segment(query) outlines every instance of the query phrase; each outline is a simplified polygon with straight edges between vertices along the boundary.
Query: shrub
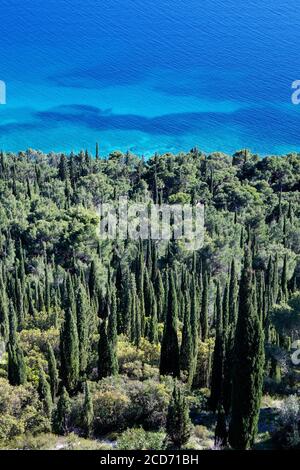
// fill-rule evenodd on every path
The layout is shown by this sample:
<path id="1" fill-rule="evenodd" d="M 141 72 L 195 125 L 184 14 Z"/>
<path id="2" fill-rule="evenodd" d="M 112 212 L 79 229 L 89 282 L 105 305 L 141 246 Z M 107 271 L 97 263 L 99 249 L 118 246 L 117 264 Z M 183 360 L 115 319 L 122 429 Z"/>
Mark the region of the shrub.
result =
<path id="1" fill-rule="evenodd" d="M 6 379 L 0 378 L 0 440 L 3 442 L 7 441 L 12 438 L 26 432 L 34 435 L 41 432 L 48 432 L 51 427 L 49 419 L 45 415 L 43 411 L 41 402 L 39 402 L 37 392 L 30 383 L 23 386 L 14 387 L 10 385 Z"/>
<path id="2" fill-rule="evenodd" d="M 300 400 L 296 395 L 292 395 L 285 399 L 279 411 L 278 421 L 279 427 L 273 435 L 273 441 L 278 448 L 287 449 L 300 449 Z"/>
<path id="3" fill-rule="evenodd" d="M 117 445 L 118 449 L 123 450 L 160 450 L 164 449 L 165 433 L 161 432 L 147 432 L 141 428 L 135 428 L 133 429 L 128 429 L 124 431 L 118 440 Z"/>
<path id="4" fill-rule="evenodd" d="M 157 382 L 151 379 L 140 382 L 136 380 L 131 380 L 123 376 L 105 378 L 97 383 L 91 383 L 91 391 L 93 399 L 94 413 L 94 427 L 96 434 L 102 434 L 143 424 L 146 429 L 157 430 L 164 426 L 166 417 L 167 409 L 170 393 L 168 387 L 163 383 Z"/>

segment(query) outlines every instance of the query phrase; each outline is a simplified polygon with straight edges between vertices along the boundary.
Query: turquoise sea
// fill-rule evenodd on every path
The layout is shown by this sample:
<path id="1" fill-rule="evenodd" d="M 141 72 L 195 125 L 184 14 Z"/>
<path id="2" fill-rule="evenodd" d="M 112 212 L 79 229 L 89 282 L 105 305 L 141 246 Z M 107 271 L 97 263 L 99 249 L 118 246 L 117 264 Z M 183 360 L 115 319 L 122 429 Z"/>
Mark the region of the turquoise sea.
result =
<path id="1" fill-rule="evenodd" d="M 277 154 L 300 150 L 300 107 L 291 103 L 291 83 L 300 78 L 300 16 L 297 0 L 247 0 L 46 0 L 2 0 L 0 7 L 0 80 L 5 81 L 7 89 L 7 105 L 0 105 L 0 148 L 10 152 L 32 148 L 47 152 L 51 150 L 68 152 L 83 149 L 93 151 L 97 140 L 103 155 L 114 149 L 148 155 L 157 152 L 188 150 L 195 145 L 204 151 L 223 151 L 229 153 L 245 147 L 262 154 Z"/>

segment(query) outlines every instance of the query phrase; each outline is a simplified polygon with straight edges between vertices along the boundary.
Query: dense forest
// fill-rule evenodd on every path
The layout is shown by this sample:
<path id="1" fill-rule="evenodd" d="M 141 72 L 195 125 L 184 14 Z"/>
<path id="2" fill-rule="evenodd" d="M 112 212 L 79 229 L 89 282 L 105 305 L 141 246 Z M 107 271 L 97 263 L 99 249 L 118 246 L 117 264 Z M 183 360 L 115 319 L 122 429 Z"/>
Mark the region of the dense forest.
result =
<path id="1" fill-rule="evenodd" d="M 83 151 L 78 154 L 45 154 L 31 150 L 17 154 L 0 153 L 0 448 L 37 449 L 270 449 L 300 447 L 300 410 L 299 395 L 300 369 L 296 343 L 300 338 L 300 154 L 261 158 L 244 149 L 231 156 L 220 153 L 204 154 L 195 148 L 187 153 L 156 155 L 146 160 L 128 153 L 114 152 L 107 157 L 100 156 L 97 144 L 95 156 Z M 161 204 L 203 204 L 205 208 L 205 234 L 203 246 L 196 251 L 187 250 L 181 240 L 102 240 L 99 236 L 99 203 L 116 202 L 120 196 L 127 196 L 130 201 Z"/>

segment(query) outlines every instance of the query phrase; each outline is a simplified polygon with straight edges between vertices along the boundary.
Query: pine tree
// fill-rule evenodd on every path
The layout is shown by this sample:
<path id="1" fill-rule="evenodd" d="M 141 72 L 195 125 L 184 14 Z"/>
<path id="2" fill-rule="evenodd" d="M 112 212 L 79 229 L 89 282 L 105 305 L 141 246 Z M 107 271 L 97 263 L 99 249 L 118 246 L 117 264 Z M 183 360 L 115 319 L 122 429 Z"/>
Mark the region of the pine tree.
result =
<path id="1" fill-rule="evenodd" d="M 177 296 L 176 292 L 173 272 L 169 272 L 168 295 L 167 310 L 161 347 L 160 368 L 160 375 L 172 375 L 175 377 L 179 377 L 180 372 L 179 363 L 179 349 L 177 333 L 177 319 L 178 315 Z"/>
<path id="2" fill-rule="evenodd" d="M 60 344 L 61 364 L 61 369 L 60 373 L 63 384 L 70 393 L 76 391 L 79 379 L 79 345 L 77 327 L 76 314 L 69 305 L 65 312 L 65 320 L 61 332 Z"/>
<path id="3" fill-rule="evenodd" d="M 53 422 L 53 427 L 55 432 L 60 435 L 64 435 L 68 434 L 69 430 L 69 423 L 71 407 L 71 403 L 69 395 L 65 387 L 63 387 L 57 405 L 54 415 Z"/>
<path id="4" fill-rule="evenodd" d="M 89 387 L 88 382 L 85 383 L 84 393 L 83 414 L 83 426 L 87 437 L 90 437 L 92 430 L 93 425 L 94 415 L 93 403 Z"/>
<path id="5" fill-rule="evenodd" d="M 191 431 L 191 422 L 189 416 L 189 409 L 185 398 L 179 386 L 175 383 L 172 396 L 169 404 L 167 417 L 166 428 L 167 437 L 170 443 L 177 449 L 181 449 L 182 446 L 187 443 L 190 437 Z"/>
<path id="6" fill-rule="evenodd" d="M 255 306 L 253 274 L 251 253 L 248 247 L 245 248 L 244 265 L 241 277 L 239 299 L 239 308 L 235 339 L 234 354 L 234 369 L 232 385 L 232 407 L 231 420 L 229 430 L 229 440 L 232 447 L 238 449 L 246 449 L 252 447 L 257 431 L 257 427 L 262 391 L 264 364 L 264 354 L 263 333 L 260 320 Z"/>

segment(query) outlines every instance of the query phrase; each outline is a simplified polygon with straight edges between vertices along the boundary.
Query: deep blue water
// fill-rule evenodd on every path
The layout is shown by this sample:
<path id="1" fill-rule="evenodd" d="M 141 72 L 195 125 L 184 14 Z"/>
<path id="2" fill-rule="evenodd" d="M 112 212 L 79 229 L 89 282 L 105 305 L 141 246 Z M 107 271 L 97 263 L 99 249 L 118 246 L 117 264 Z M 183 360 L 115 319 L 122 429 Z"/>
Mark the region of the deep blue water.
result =
<path id="1" fill-rule="evenodd" d="M 205 151 L 223 151 L 229 153 L 245 147 L 262 154 L 273 154 L 300 150 L 300 106 L 291 105 L 291 83 L 300 77 L 300 13 L 295 0 L 149 0 L 21 0 L 0 0 L 0 79 L 7 83 L 7 105 L 0 105 L 0 148 L 10 151 L 32 148 L 48 151 L 76 151 L 87 147 L 91 152 L 98 140 L 102 154 L 115 149 L 127 150 L 148 155 L 154 152 L 187 150 L 195 146 Z"/>

